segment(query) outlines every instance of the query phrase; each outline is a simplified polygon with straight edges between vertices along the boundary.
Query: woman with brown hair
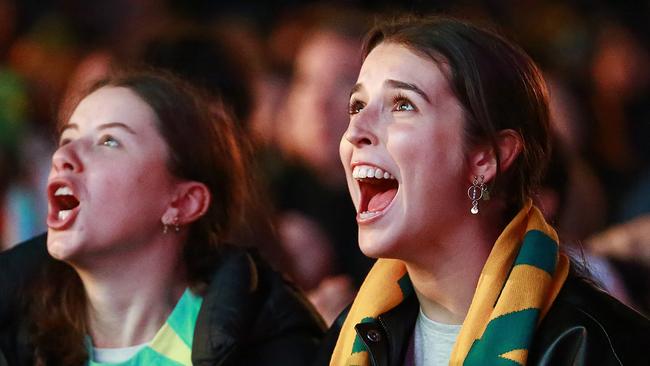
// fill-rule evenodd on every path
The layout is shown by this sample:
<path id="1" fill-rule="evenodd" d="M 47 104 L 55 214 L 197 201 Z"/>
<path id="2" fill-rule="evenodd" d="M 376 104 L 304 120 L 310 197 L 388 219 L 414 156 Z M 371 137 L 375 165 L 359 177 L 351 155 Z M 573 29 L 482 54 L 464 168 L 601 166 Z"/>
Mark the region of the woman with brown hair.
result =
<path id="1" fill-rule="evenodd" d="M 320 365 L 576 365 L 648 363 L 643 351 L 648 345 L 648 320 L 578 278 L 559 247 L 557 234 L 530 200 L 543 173 L 549 154 L 548 94 L 539 69 L 523 51 L 496 34 L 455 19 L 434 17 L 403 19 L 378 25 L 366 38 L 363 67 L 350 94 L 350 123 L 340 145 L 340 154 L 347 176 L 349 191 L 356 208 L 360 248 L 367 256 L 379 258 L 349 309 L 336 321 L 324 346 Z"/>
<path id="2" fill-rule="evenodd" d="M 62 119 L 59 148 L 54 152 L 47 190 L 49 204 L 46 270 L 29 298 L 29 313 L 11 328 L 0 332 L 0 346 L 10 365 L 182 365 L 305 364 L 321 335 L 321 324 L 299 293 L 253 254 L 226 244 L 232 231 L 242 223 L 249 184 L 247 167 L 240 134 L 223 111 L 215 111 L 188 85 L 168 75 L 152 72 L 125 72 L 99 82 L 77 103 L 71 114 Z"/>

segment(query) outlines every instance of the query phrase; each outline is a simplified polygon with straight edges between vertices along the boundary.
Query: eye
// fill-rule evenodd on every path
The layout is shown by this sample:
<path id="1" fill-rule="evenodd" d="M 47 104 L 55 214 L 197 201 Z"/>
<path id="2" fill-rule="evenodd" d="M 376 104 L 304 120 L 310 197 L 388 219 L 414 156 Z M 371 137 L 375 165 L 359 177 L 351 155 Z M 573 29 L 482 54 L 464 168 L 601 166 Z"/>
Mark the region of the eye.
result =
<path id="1" fill-rule="evenodd" d="M 61 138 L 59 141 L 58 147 L 61 147 L 66 145 L 71 142 L 71 139 L 67 138 Z"/>
<path id="2" fill-rule="evenodd" d="M 353 99 L 350 103 L 348 107 L 348 112 L 350 115 L 354 115 L 359 113 L 365 106 L 365 104 L 359 100 Z"/>
<path id="3" fill-rule="evenodd" d="M 99 143 L 101 145 L 107 146 L 108 147 L 115 148 L 120 146 L 120 142 L 110 135 L 105 135 L 100 138 Z"/>
<path id="4" fill-rule="evenodd" d="M 398 95 L 394 98 L 393 99 L 393 111 L 401 112 L 402 111 L 416 111 L 417 109 L 413 103 L 407 98 L 402 95 Z"/>

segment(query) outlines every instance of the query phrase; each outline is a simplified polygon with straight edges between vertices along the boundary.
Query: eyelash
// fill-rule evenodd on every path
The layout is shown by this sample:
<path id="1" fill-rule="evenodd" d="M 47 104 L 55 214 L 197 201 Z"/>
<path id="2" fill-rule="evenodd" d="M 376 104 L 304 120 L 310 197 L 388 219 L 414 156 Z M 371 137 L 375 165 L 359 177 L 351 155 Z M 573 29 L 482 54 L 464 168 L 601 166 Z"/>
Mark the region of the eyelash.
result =
<path id="1" fill-rule="evenodd" d="M 397 94 L 393 99 L 392 101 L 393 107 L 393 111 L 401 112 L 404 111 L 417 111 L 417 109 L 415 106 L 408 98 L 401 94 Z M 400 105 L 402 106 L 407 103 L 413 109 L 409 110 L 400 110 Z"/>
<path id="2" fill-rule="evenodd" d="M 365 106 L 365 104 L 357 99 L 353 99 L 350 103 L 348 107 L 348 111 L 349 115 L 355 115 L 359 113 Z"/>
<path id="3" fill-rule="evenodd" d="M 417 111 L 416 107 L 408 98 L 401 94 L 397 94 L 392 100 L 393 110 L 397 112 L 408 111 Z M 365 104 L 355 99 L 353 99 L 350 103 L 348 107 L 348 113 L 351 115 L 355 115 L 359 113 L 365 106 Z M 400 104 L 408 104 L 413 109 L 409 110 L 400 110 Z"/>
<path id="4" fill-rule="evenodd" d="M 99 143 L 101 145 L 102 145 L 113 148 L 118 147 L 121 145 L 119 141 L 112 136 L 110 135 L 105 135 L 100 138 Z M 111 145 L 114 144 L 113 146 Z"/>
<path id="5" fill-rule="evenodd" d="M 121 145 L 121 143 L 111 135 L 104 135 L 98 140 L 98 145 L 101 145 L 114 148 L 122 146 Z M 58 148 L 60 148 L 66 145 L 72 141 L 72 140 L 68 138 L 65 138 L 60 140 L 58 144 Z M 111 144 L 115 144 L 112 147 Z"/>

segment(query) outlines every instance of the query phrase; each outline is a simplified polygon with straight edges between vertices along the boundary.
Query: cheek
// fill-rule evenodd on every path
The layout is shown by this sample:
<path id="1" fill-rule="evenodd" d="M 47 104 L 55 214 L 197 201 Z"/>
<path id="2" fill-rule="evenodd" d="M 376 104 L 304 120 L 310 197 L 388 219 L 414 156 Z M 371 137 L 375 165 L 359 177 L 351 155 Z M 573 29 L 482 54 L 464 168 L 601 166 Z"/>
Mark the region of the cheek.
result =
<path id="1" fill-rule="evenodd" d="M 343 133 L 339 142 L 339 153 L 340 159 L 342 163 L 343 168 L 347 171 L 348 168 L 351 161 L 352 149 L 352 145 L 347 141 L 345 136 L 347 128 Z"/>
<path id="2" fill-rule="evenodd" d="M 395 124 L 388 127 L 387 133 L 386 148 L 397 164 L 402 174 L 408 175 L 424 160 L 428 159 L 435 153 L 436 147 L 432 138 L 433 132 L 426 129 L 418 129 L 406 124 Z"/>
<path id="3" fill-rule="evenodd" d="M 340 142 L 339 149 L 339 153 L 342 164 L 342 168 L 345 172 L 346 180 L 351 197 L 355 206 L 358 206 L 357 201 L 358 195 L 355 190 L 357 186 L 355 181 L 353 180 L 350 167 L 352 152 L 352 147 L 350 143 L 346 140 L 344 135 Z"/>
<path id="4" fill-rule="evenodd" d="M 48 180 L 52 179 L 53 177 L 56 173 L 53 165 L 51 164 L 50 163 L 50 168 L 48 174 Z"/>
<path id="5" fill-rule="evenodd" d="M 419 163 L 427 161 L 433 161 L 434 165 L 428 167 L 435 168 L 436 166 L 455 165 L 461 164 L 463 158 L 461 133 L 455 128 L 448 126 L 435 128 L 432 122 L 419 122 L 421 126 L 416 126 L 405 124 L 396 124 L 390 127 L 388 133 L 387 148 L 405 167 L 420 165 Z"/>
<path id="6" fill-rule="evenodd" d="M 410 208 L 419 207 L 428 210 L 432 208 L 436 202 L 442 203 L 459 197 L 458 190 L 462 185 L 463 157 L 459 141 L 445 130 L 429 128 L 423 129 L 414 129 L 402 128 L 402 130 L 393 132 L 387 146 L 400 171 L 405 187 L 403 194 L 407 199 Z"/>
<path id="7" fill-rule="evenodd" d="M 130 164 L 128 168 L 122 170 L 122 178 L 113 182 L 111 180 L 105 187 L 108 197 L 118 195 L 115 199 L 129 205 L 137 203 L 140 207 L 148 206 L 150 207 L 159 205 L 170 190 L 171 182 L 171 177 L 166 168 L 157 162 L 145 162 L 138 164 Z"/>
<path id="8" fill-rule="evenodd" d="M 137 175 L 134 180 L 137 184 L 134 184 L 134 188 L 139 190 L 146 191 L 150 191 L 162 193 L 164 192 L 160 192 L 160 187 L 166 185 L 167 180 L 165 174 L 161 174 L 162 172 L 154 168 L 142 171 L 139 171 Z"/>
<path id="9" fill-rule="evenodd" d="M 161 198 L 167 195 L 171 190 L 173 178 L 164 164 L 154 162 L 153 164 L 143 165 L 146 167 L 140 170 L 137 178 L 138 184 L 134 186 L 135 189 L 139 190 L 144 194 L 156 198 L 156 197 Z"/>

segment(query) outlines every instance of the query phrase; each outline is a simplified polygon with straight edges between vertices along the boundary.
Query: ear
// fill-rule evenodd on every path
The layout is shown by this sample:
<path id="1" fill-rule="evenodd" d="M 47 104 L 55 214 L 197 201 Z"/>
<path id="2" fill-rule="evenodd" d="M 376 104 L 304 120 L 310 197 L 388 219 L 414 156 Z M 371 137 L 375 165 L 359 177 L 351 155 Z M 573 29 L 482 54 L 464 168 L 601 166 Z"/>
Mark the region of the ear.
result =
<path id="1" fill-rule="evenodd" d="M 470 174 L 469 181 L 473 180 L 474 176 L 483 176 L 486 182 L 491 181 L 497 174 L 497 154 L 498 154 L 500 166 L 499 165 L 500 172 L 506 171 L 514 162 L 523 149 L 523 141 L 521 135 L 517 132 L 511 129 L 507 129 L 499 132 L 497 136 L 497 147 L 498 151 L 496 152 L 491 144 L 482 144 L 474 148 L 470 154 L 469 159 L 469 172 Z"/>
<path id="2" fill-rule="evenodd" d="M 209 190 L 205 184 L 194 181 L 185 181 L 177 184 L 176 191 L 173 199 L 168 206 L 162 218 L 162 223 L 176 223 L 182 226 L 189 224 L 197 220 L 205 214 L 209 207 L 211 199 L 211 195 Z"/>

